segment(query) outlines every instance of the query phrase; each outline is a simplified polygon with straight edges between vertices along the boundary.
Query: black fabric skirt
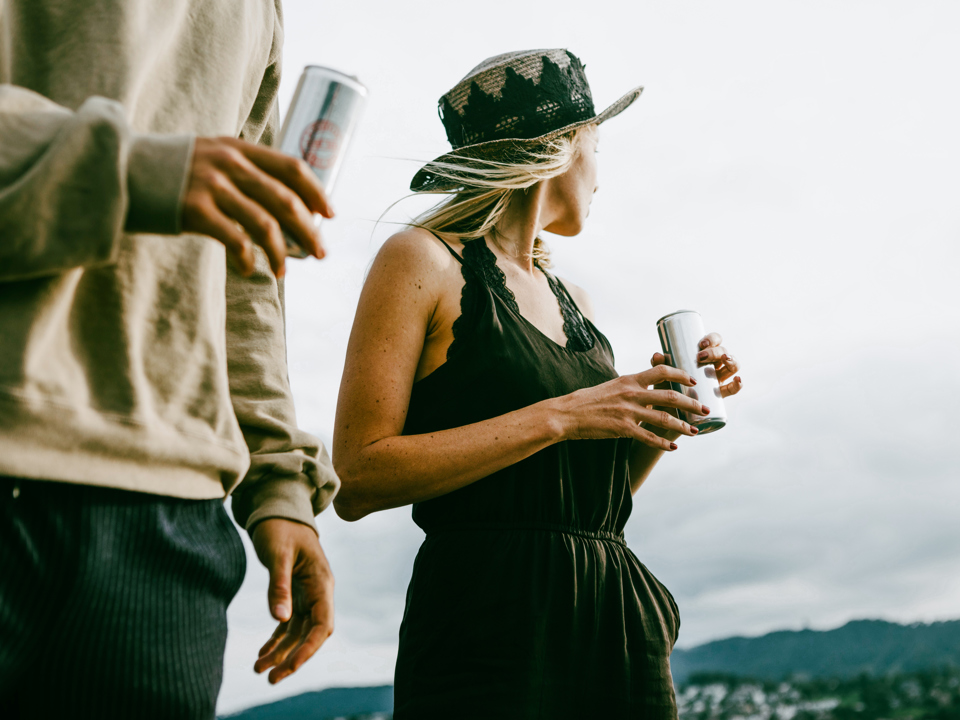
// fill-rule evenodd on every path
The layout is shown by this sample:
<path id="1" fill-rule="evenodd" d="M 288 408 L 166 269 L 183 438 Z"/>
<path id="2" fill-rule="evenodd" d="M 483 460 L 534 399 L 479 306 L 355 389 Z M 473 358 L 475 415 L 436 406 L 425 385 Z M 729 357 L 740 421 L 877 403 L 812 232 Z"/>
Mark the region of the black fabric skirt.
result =
<path id="1" fill-rule="evenodd" d="M 429 533 L 417 557 L 401 630 L 395 694 L 395 720 L 432 719 L 522 719 L 677 718 L 668 658 L 679 630 L 679 615 L 672 596 L 625 545 L 620 535 L 533 524 L 508 527 L 479 525 Z"/>

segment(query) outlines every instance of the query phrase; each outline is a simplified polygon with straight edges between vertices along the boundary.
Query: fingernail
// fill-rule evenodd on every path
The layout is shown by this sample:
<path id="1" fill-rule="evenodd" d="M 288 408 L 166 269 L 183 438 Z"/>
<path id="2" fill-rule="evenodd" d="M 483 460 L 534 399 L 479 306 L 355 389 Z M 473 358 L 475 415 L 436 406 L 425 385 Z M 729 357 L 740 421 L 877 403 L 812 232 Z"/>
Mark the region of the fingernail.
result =
<path id="1" fill-rule="evenodd" d="M 742 379 L 739 377 L 741 376 L 736 376 L 735 379 L 737 382 L 742 384 Z"/>
<path id="2" fill-rule="evenodd" d="M 697 360 L 700 361 L 707 359 L 707 353 L 705 352 L 699 352 L 697 356 Z"/>
<path id="3" fill-rule="evenodd" d="M 691 432 L 694 436 L 695 435 L 699 433 L 699 429 L 695 427 L 691 427 Z"/>
<path id="4" fill-rule="evenodd" d="M 674 443 L 670 443 L 670 450 L 672 451 L 677 449 L 679 447 Z"/>
<path id="5" fill-rule="evenodd" d="M 689 377 L 691 385 L 696 385 L 697 383 L 696 379 L 692 377 Z"/>
<path id="6" fill-rule="evenodd" d="M 704 405 L 701 405 L 701 415 L 705 415 L 709 414 L 710 410 L 710 408 Z"/>
<path id="7" fill-rule="evenodd" d="M 288 616 L 288 607 L 282 604 L 274 605 L 273 612 L 274 616 L 278 619 L 286 619 Z"/>
<path id="8" fill-rule="evenodd" d="M 706 348 L 708 345 L 708 341 L 705 337 L 704 339 L 700 341 L 699 346 L 701 348 Z"/>
<path id="9" fill-rule="evenodd" d="M 730 361 L 731 359 L 729 355 L 725 354 L 722 356 L 722 360 L 725 361 Z"/>

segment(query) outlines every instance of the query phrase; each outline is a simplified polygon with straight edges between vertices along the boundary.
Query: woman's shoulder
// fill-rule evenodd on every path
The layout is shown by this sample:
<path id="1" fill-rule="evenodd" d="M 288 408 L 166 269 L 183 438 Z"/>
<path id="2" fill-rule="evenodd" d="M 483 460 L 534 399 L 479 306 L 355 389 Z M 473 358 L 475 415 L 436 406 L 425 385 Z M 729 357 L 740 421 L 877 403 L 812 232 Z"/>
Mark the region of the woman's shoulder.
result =
<path id="1" fill-rule="evenodd" d="M 417 227 L 407 227 L 388 238 L 377 254 L 377 263 L 388 263 L 398 271 L 413 269 L 424 271 L 434 270 L 441 272 L 449 270 L 459 264 L 451 253 L 450 247 L 459 254 L 463 249 L 459 242 L 448 242 L 448 248 L 433 232 Z"/>

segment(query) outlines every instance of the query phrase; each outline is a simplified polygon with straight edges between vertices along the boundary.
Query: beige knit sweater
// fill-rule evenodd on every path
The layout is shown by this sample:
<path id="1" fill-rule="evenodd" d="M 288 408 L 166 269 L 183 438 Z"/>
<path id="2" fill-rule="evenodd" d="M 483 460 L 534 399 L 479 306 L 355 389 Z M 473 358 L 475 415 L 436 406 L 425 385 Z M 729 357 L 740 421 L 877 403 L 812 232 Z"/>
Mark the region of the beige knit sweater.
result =
<path id="1" fill-rule="evenodd" d="M 220 498 L 233 491 L 235 517 L 247 527 L 266 517 L 286 517 L 307 523 L 330 502 L 339 484 L 322 443 L 297 429 L 286 369 L 282 292 L 262 256 L 255 276 L 247 280 L 228 270 L 223 246 L 210 238 L 178 232 L 194 136 L 228 135 L 270 144 L 277 126 L 277 101 L 282 30 L 279 1 L 269 0 L 0 0 L 0 475 L 90 484 L 183 498 Z"/>

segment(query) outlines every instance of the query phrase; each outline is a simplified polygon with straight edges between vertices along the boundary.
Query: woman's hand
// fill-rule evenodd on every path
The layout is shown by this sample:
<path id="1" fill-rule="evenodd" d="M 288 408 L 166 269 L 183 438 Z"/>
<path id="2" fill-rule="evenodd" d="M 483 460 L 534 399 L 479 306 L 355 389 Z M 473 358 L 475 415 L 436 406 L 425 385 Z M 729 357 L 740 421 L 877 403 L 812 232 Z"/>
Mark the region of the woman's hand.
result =
<path id="1" fill-rule="evenodd" d="M 697 357 L 699 365 L 714 364 L 718 380 L 721 386 L 721 397 L 726 398 L 736 394 L 742 389 L 742 380 L 736 373 L 740 370 L 739 362 L 722 347 L 722 337 L 717 333 L 710 333 L 700 341 L 699 346 L 700 350 Z M 655 353 L 651 359 L 651 367 L 666 366 L 666 360 L 663 354 Z M 669 389 L 669 385 L 666 383 L 655 385 L 655 389 Z M 666 433 L 668 438 L 673 439 L 674 434 Z M 732 377 L 734 378 L 732 382 L 727 382 Z"/>
<path id="2" fill-rule="evenodd" d="M 678 418 L 671 410 L 683 410 L 697 414 L 709 414 L 709 408 L 682 394 L 666 387 L 666 383 L 672 382 L 687 386 L 694 386 L 697 382 L 683 371 L 662 363 L 639 374 L 624 376 L 591 388 L 584 389 L 556 399 L 565 428 L 564 439 L 592 439 L 629 437 L 658 450 L 672 451 L 678 447 L 675 443 L 645 428 L 641 424 L 672 433 L 693 436 L 699 432 L 696 428 Z"/>
<path id="3" fill-rule="evenodd" d="M 700 351 L 697 357 L 698 365 L 714 364 L 718 380 L 721 386 L 721 397 L 726 398 L 737 394 L 742 388 L 742 380 L 737 374 L 740 369 L 739 362 L 721 345 L 722 337 L 717 333 L 711 332 L 702 339 L 699 344 Z M 733 382 L 726 382 L 732 378 Z"/>

